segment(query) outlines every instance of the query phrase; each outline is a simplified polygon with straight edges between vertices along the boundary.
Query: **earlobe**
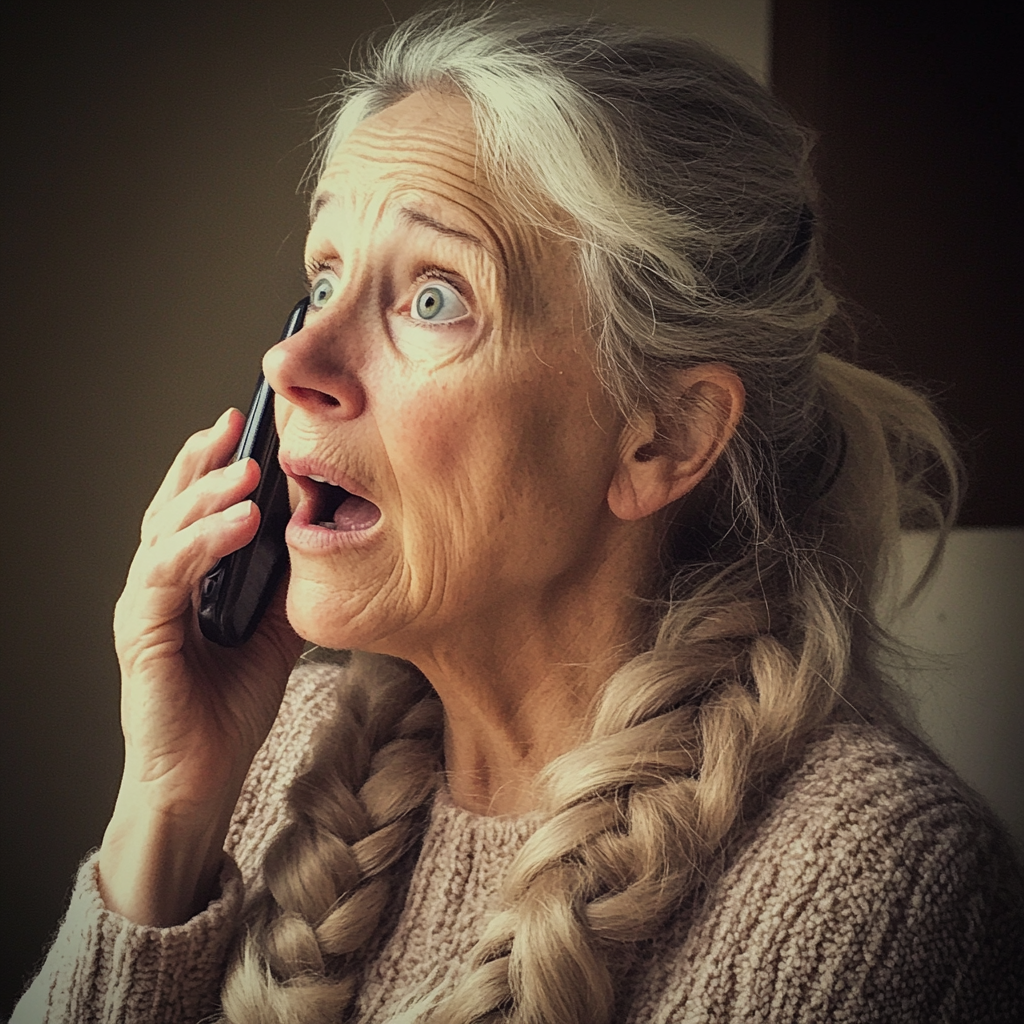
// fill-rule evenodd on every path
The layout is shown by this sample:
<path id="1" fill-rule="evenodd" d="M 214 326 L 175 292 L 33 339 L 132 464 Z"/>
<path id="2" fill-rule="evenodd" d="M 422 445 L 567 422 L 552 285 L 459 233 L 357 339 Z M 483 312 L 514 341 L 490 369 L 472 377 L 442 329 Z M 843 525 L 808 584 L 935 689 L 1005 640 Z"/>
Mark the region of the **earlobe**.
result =
<path id="1" fill-rule="evenodd" d="M 742 414 L 746 390 L 734 371 L 724 364 L 711 363 L 673 372 L 671 396 L 658 411 L 646 410 L 624 428 L 619 460 L 607 494 L 610 510 L 620 519 L 633 522 L 651 515 L 692 491 L 708 473 L 734 434 Z"/>

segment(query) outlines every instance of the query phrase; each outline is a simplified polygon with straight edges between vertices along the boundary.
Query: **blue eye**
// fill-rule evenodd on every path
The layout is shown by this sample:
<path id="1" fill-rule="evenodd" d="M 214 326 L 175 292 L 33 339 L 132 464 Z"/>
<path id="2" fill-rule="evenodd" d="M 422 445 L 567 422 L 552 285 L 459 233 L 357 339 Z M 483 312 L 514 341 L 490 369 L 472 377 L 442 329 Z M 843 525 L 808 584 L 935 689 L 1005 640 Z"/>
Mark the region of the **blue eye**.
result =
<path id="1" fill-rule="evenodd" d="M 333 296 L 334 292 L 334 286 L 333 275 L 320 274 L 314 279 L 310 292 L 310 304 L 315 308 L 321 308 L 328 304 Z"/>
<path id="2" fill-rule="evenodd" d="M 457 319 L 469 313 L 458 294 L 450 287 L 437 283 L 431 283 L 420 290 L 416 295 L 412 304 L 413 319 L 434 322 L 442 322 Z"/>

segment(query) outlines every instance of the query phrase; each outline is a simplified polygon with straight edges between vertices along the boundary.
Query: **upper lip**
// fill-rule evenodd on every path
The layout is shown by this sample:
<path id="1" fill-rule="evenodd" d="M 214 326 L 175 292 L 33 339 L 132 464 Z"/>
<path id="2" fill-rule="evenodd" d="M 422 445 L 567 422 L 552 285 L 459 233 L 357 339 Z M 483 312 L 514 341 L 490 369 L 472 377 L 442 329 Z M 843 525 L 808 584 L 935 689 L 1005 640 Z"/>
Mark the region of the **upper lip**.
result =
<path id="1" fill-rule="evenodd" d="M 313 454 L 304 455 L 288 454 L 281 452 L 278 457 L 283 472 L 289 477 L 297 479 L 313 477 L 323 478 L 330 485 L 341 488 L 353 495 L 371 500 L 365 488 L 335 466 Z"/>

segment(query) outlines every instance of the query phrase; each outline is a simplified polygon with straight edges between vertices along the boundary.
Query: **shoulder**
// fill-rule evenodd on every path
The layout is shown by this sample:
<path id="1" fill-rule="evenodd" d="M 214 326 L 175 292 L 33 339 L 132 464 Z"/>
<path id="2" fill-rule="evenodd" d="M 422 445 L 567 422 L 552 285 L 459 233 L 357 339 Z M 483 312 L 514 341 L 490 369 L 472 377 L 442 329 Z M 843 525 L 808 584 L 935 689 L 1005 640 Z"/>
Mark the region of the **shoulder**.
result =
<path id="1" fill-rule="evenodd" d="M 634 1019 L 790 1020 L 1011 1020 L 1020 1007 L 1022 984 L 1014 979 L 1024 948 L 1024 900 L 1020 868 L 1005 832 L 976 796 L 926 748 L 867 726 L 837 725 L 810 743 L 799 766 L 781 781 L 722 874 L 662 945 L 640 1000 L 649 1012 Z"/>
<path id="2" fill-rule="evenodd" d="M 854 847 L 865 855 L 883 856 L 921 844 L 942 848 L 961 841 L 958 837 L 969 835 L 977 838 L 999 828 L 982 801 L 928 748 L 912 738 L 900 738 L 876 727 L 844 724 L 823 731 L 808 746 L 799 766 L 784 778 L 769 801 L 756 830 L 761 845 L 813 842 L 816 849 Z M 748 849 L 747 856 L 756 855 L 756 847 Z"/>

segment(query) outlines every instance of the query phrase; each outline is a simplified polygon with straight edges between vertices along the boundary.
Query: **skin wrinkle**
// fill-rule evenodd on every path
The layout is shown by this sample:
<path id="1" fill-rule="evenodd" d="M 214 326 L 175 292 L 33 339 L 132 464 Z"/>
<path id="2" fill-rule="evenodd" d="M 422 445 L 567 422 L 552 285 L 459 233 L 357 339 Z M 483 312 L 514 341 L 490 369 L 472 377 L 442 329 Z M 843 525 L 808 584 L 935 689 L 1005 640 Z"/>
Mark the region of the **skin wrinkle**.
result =
<path id="1" fill-rule="evenodd" d="M 401 167 L 381 175 L 382 182 L 407 180 L 410 173 L 434 179 L 438 187 L 449 191 L 445 196 L 447 204 L 457 200 L 452 193 L 463 195 L 462 209 L 490 238 L 503 264 L 507 269 L 511 258 L 520 258 L 525 254 L 517 253 L 513 238 L 496 230 L 502 220 L 497 205 L 481 194 L 474 177 L 475 165 L 469 161 L 464 166 L 464 173 L 457 173 L 457 168 L 438 166 L 445 160 L 456 163 L 449 148 L 439 146 L 423 155 L 404 151 L 400 145 L 382 145 L 378 148 L 362 145 L 362 125 L 359 131 L 350 136 L 346 146 L 351 149 L 353 157 L 379 166 L 400 160 Z M 323 207 L 338 199 L 332 192 L 318 190 L 313 202 L 313 224 Z M 482 218 L 474 209 L 474 205 L 483 212 Z M 454 145 L 462 140 L 454 139 Z"/>
<path id="2" fill-rule="evenodd" d="M 421 224 L 441 233 L 465 240 L 482 247 L 484 243 L 470 233 L 449 227 L 418 211 L 403 207 L 400 211 L 400 215 L 404 221 Z"/>
<path id="3" fill-rule="evenodd" d="M 506 273 L 508 272 L 508 259 L 499 237 L 492 238 L 498 254 L 493 253 L 483 241 L 470 232 L 449 226 L 414 208 L 404 207 L 399 211 L 400 217 L 411 224 L 419 224 L 454 238 L 458 238 L 479 246 L 499 262 Z M 311 228 L 322 210 L 339 200 L 333 192 L 325 191 L 319 193 L 314 201 L 314 211 L 311 221 Z"/>

